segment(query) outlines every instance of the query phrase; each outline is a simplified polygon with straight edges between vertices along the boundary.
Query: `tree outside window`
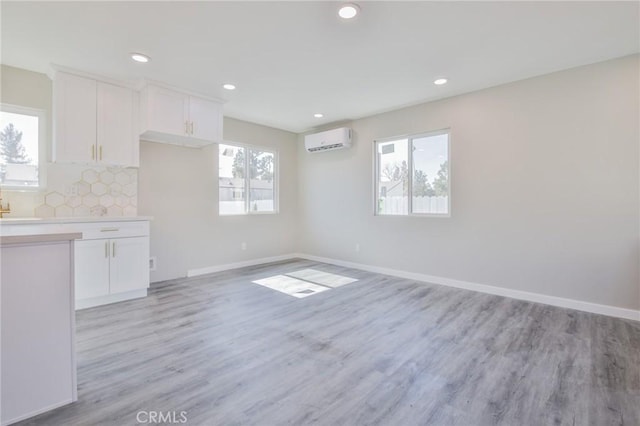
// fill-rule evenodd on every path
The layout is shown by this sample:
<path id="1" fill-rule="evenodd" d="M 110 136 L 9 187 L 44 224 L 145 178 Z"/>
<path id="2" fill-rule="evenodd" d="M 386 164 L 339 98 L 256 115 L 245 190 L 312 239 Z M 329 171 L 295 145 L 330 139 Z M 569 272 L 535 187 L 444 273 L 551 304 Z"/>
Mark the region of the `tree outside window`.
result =
<path id="1" fill-rule="evenodd" d="M 0 182 L 4 187 L 17 188 L 39 187 L 39 166 L 38 162 L 39 154 L 41 119 L 39 112 L 23 113 L 21 108 L 2 105 L 0 112 Z"/>
<path id="2" fill-rule="evenodd" d="M 275 179 L 276 153 L 259 148 L 220 144 L 219 149 L 219 210 L 221 215 L 256 213 L 274 213 L 277 209 Z"/>
<path id="3" fill-rule="evenodd" d="M 436 132 L 395 139 L 376 142 L 376 168 L 378 175 L 376 185 L 376 215 L 449 215 L 450 188 L 449 177 L 449 131 Z"/>

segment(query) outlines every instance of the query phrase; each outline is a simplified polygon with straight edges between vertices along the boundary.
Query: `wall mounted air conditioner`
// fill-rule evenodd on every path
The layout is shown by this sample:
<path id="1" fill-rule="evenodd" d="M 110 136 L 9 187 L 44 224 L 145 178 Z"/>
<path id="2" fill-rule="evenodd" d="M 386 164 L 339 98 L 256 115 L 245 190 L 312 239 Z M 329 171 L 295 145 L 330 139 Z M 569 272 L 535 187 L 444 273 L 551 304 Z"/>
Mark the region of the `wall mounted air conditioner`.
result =
<path id="1" fill-rule="evenodd" d="M 317 152 L 348 148 L 351 146 L 351 140 L 352 132 L 350 128 L 339 128 L 331 130 L 308 135 L 305 136 L 305 147 L 308 152 Z"/>

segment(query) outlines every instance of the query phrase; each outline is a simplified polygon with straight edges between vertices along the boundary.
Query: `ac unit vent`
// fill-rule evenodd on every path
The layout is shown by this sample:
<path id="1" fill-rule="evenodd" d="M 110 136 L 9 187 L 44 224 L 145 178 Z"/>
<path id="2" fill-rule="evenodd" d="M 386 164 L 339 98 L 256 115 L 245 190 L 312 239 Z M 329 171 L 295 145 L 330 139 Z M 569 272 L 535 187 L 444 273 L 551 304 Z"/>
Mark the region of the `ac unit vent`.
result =
<path id="1" fill-rule="evenodd" d="M 343 146 L 343 144 L 342 144 L 336 143 L 338 144 L 326 145 L 325 145 L 317 147 L 313 147 L 308 149 L 309 152 L 315 152 L 319 151 L 336 149 L 344 147 Z"/>
<path id="2" fill-rule="evenodd" d="M 351 146 L 351 129 L 347 128 L 340 128 L 305 136 L 305 146 L 307 151 L 311 153 L 325 151 L 348 148 Z"/>

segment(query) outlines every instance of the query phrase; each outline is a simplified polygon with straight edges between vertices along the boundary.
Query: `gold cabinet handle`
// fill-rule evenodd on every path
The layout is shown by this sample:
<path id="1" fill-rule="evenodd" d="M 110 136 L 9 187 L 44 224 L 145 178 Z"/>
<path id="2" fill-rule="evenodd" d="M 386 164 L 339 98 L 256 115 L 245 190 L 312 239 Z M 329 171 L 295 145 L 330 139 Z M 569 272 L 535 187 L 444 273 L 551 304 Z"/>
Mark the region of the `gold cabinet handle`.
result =
<path id="1" fill-rule="evenodd" d="M 112 257 L 116 258 L 116 243 L 115 240 L 112 244 Z"/>
<path id="2" fill-rule="evenodd" d="M 102 144 L 99 148 L 99 159 L 102 160 L 103 156 L 103 149 Z"/>
<path id="3" fill-rule="evenodd" d="M 195 123 L 191 122 L 191 125 L 190 132 L 192 136 L 194 133 L 194 124 Z"/>
<path id="4" fill-rule="evenodd" d="M 100 232 L 115 232 L 119 231 L 119 228 L 115 227 L 105 227 L 100 229 Z"/>
<path id="5" fill-rule="evenodd" d="M 108 252 L 109 248 L 109 243 L 107 242 L 109 241 L 105 242 L 105 258 L 108 258 L 109 256 Z"/>
<path id="6" fill-rule="evenodd" d="M 95 145 L 92 145 L 91 148 L 91 159 L 94 160 L 95 160 Z"/>
<path id="7" fill-rule="evenodd" d="M 185 133 L 188 134 L 189 134 L 189 122 L 187 121 L 185 121 Z"/>

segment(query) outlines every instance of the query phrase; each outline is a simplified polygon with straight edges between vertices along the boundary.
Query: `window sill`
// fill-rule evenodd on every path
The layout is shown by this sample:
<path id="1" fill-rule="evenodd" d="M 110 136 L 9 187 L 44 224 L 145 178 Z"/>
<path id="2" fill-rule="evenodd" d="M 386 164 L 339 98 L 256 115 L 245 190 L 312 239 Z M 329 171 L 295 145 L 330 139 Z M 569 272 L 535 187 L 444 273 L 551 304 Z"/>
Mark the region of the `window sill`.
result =
<path id="1" fill-rule="evenodd" d="M 378 214 L 374 213 L 374 217 L 392 217 L 415 218 L 431 218 L 444 219 L 451 218 L 451 214 L 420 214 L 416 213 L 410 214 Z"/>
<path id="2" fill-rule="evenodd" d="M 245 216 L 253 216 L 270 215 L 274 215 L 279 214 L 279 211 L 275 211 L 273 212 L 261 212 L 241 213 L 219 213 L 217 214 L 221 217 L 226 217 Z"/>
<path id="3" fill-rule="evenodd" d="M 41 186 L 35 187 L 10 186 L 0 185 L 0 189 L 4 192 L 18 192 L 27 193 L 45 192 L 46 188 Z"/>

